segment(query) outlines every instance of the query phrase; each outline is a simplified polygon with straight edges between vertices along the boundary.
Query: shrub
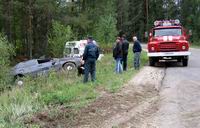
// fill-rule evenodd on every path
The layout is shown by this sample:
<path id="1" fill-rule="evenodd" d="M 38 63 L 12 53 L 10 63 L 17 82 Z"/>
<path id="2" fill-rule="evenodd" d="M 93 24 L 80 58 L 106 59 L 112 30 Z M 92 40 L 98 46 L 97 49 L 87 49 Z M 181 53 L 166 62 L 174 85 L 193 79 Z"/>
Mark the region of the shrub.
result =
<path id="1" fill-rule="evenodd" d="M 8 81 L 9 83 L 11 79 L 9 71 L 10 69 L 9 70 L 10 59 L 11 55 L 14 55 L 14 51 L 12 45 L 10 44 L 9 43 L 5 36 L 2 36 L 4 35 L 0 33 L 0 52 L 1 50 L 0 59 L 0 72 L 1 70 L 0 75 L 0 92 L 4 90 L 7 86 L 8 88 Z"/>
<path id="2" fill-rule="evenodd" d="M 104 44 L 113 43 L 115 40 L 115 38 L 117 34 L 116 23 L 117 23 L 114 16 L 110 15 L 106 15 L 108 16 L 102 16 L 99 21 L 96 27 L 95 34 L 96 39 L 97 37 L 97 41 L 101 41 L 103 42 L 99 42 Z"/>
<path id="3" fill-rule="evenodd" d="M 63 55 L 63 51 L 64 49 L 65 43 L 71 39 L 73 35 L 72 36 L 72 31 L 70 26 L 65 26 L 60 23 L 56 21 L 54 21 L 53 24 L 53 31 L 51 35 L 49 37 L 49 46 L 48 50 L 50 55 L 58 57 L 61 57 Z"/>

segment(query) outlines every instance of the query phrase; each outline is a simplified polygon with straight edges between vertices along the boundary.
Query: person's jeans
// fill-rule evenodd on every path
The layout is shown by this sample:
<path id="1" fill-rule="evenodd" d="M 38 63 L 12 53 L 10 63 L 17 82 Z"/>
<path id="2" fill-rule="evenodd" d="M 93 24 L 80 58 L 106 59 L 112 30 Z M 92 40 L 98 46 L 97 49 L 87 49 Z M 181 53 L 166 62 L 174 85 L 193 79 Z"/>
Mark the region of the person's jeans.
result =
<path id="1" fill-rule="evenodd" d="M 115 72 L 118 73 L 122 73 L 123 70 L 121 62 L 122 58 L 119 58 L 115 59 L 116 63 L 115 68 Z"/>
<path id="2" fill-rule="evenodd" d="M 135 52 L 134 55 L 134 67 L 135 69 L 139 69 L 140 67 L 140 54 L 142 53 L 138 52 Z"/>
<path id="3" fill-rule="evenodd" d="M 84 69 L 85 67 L 84 72 L 84 78 L 83 82 L 85 83 L 88 82 L 89 74 L 91 75 L 91 81 L 93 81 L 94 82 L 96 78 L 96 60 L 86 60 L 85 62 Z"/>

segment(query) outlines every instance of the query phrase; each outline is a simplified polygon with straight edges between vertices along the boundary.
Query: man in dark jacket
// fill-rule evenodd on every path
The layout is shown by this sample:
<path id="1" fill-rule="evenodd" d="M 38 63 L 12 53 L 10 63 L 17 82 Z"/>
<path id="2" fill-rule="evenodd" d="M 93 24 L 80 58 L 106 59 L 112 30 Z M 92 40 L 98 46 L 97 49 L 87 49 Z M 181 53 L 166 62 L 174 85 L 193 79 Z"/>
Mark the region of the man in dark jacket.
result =
<path id="1" fill-rule="evenodd" d="M 113 58 L 114 58 L 116 62 L 115 67 L 115 72 L 118 73 L 122 73 L 123 68 L 122 67 L 121 62 L 123 53 L 122 52 L 122 43 L 120 39 L 120 37 L 117 37 L 116 43 L 113 49 Z"/>
<path id="2" fill-rule="evenodd" d="M 88 37 L 88 43 L 85 48 L 83 56 L 83 59 L 85 63 L 84 64 L 84 69 L 85 67 L 84 74 L 84 83 L 88 82 L 89 73 L 91 76 L 91 80 L 94 81 L 95 81 L 96 77 L 96 60 L 98 59 L 99 55 L 99 47 L 98 49 L 97 45 L 94 44 L 93 41 L 92 37 Z"/>
<path id="3" fill-rule="evenodd" d="M 138 41 L 136 36 L 134 36 L 133 39 L 134 43 L 133 46 L 134 60 L 134 68 L 137 70 L 139 70 L 140 64 L 140 57 L 142 49 L 139 41 Z"/>
<path id="4" fill-rule="evenodd" d="M 127 69 L 127 59 L 129 46 L 129 42 L 127 40 L 125 35 L 123 35 L 122 38 L 122 48 L 123 58 L 122 56 L 123 70 L 126 71 Z"/>

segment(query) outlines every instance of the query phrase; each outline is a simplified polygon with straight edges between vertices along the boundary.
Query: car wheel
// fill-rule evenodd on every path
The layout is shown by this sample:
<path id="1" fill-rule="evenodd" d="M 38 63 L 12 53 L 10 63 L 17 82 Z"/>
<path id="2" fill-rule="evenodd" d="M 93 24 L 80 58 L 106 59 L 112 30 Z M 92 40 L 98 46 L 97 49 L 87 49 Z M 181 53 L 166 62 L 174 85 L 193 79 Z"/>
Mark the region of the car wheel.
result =
<path id="1" fill-rule="evenodd" d="M 75 74 L 77 70 L 76 65 L 74 63 L 68 62 L 69 63 L 65 63 L 63 66 L 63 71 L 68 74 Z"/>
<path id="2" fill-rule="evenodd" d="M 23 78 L 24 76 L 20 74 L 18 75 L 16 75 L 14 79 L 15 79 L 15 84 L 18 86 L 23 86 L 23 81 L 24 83 Z"/>

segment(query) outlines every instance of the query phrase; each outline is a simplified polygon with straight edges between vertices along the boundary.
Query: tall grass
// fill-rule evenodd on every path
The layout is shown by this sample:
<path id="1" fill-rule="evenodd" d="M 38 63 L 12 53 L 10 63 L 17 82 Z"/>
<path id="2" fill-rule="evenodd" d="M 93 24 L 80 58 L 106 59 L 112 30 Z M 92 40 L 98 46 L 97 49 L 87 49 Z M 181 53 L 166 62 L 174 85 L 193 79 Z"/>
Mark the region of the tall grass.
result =
<path id="1" fill-rule="evenodd" d="M 14 88 L 13 90 L 3 94 L 0 98 L 0 127 L 4 127 L 8 128 L 13 127 L 21 127 L 21 124 L 23 124 L 23 117 L 27 116 L 32 113 L 36 112 L 40 108 L 40 104 L 36 99 L 36 97 L 32 95 L 27 91 L 23 89 L 18 88 Z"/>
<path id="2" fill-rule="evenodd" d="M 11 80 L 9 76 L 10 72 L 9 74 L 9 69 L 10 59 L 13 54 L 14 56 L 14 50 L 12 46 L 8 41 L 6 37 L 2 34 L 0 32 L 0 52 L 1 50 L 0 59 L 0 95 L 1 93 L 1 92 L 5 90 L 5 89 L 10 87 L 11 86 L 7 83 L 11 82 Z"/>
<path id="3" fill-rule="evenodd" d="M 133 66 L 133 55 L 130 51 L 128 58 L 128 71 L 124 72 L 121 74 L 114 74 L 114 61 L 111 54 L 106 54 L 102 59 L 102 60 L 97 62 L 97 81 L 93 83 L 92 82 L 86 83 L 88 84 L 83 84 L 82 77 L 78 77 L 75 75 L 70 76 L 64 73 L 57 73 L 53 72 L 47 77 L 30 78 L 30 77 L 25 78 L 23 87 L 16 87 L 9 91 L 3 93 L 0 97 L 0 127 L 6 127 L 10 128 L 15 127 L 24 127 L 24 119 L 29 117 L 35 113 L 49 108 L 48 105 L 56 109 L 57 106 L 61 106 L 69 107 L 73 109 L 77 109 L 95 100 L 99 95 L 98 91 L 98 87 L 104 88 L 106 90 L 110 92 L 115 92 L 134 75 L 137 71 L 131 69 Z M 147 58 L 145 53 L 142 53 L 141 60 L 143 66 L 147 62 Z"/>

